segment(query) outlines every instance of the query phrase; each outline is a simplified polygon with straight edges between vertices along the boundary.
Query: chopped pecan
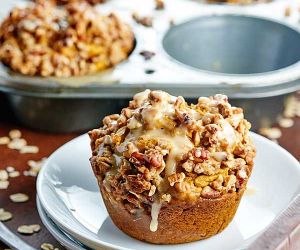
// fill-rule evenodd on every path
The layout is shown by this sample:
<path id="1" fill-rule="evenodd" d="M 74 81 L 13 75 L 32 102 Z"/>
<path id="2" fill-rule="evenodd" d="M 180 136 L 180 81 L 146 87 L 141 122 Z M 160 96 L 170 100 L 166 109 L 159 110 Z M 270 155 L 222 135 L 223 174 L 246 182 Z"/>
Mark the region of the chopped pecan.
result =
<path id="1" fill-rule="evenodd" d="M 178 183 L 183 181 L 185 177 L 185 175 L 182 171 L 181 173 L 176 173 L 169 176 L 168 175 L 168 180 L 170 184 L 170 186 L 174 186 L 175 183 Z"/>
<path id="2" fill-rule="evenodd" d="M 151 183 L 147 181 L 136 175 L 128 175 L 127 178 L 128 184 L 129 182 L 130 190 L 132 190 L 134 192 L 139 194 L 145 191 L 149 191 L 151 187 Z"/>
<path id="3" fill-rule="evenodd" d="M 221 194 L 220 192 L 213 189 L 209 186 L 207 186 L 203 188 L 201 194 L 202 197 L 204 198 L 213 199 L 218 198 L 222 195 Z"/>
<path id="4" fill-rule="evenodd" d="M 146 27 L 152 27 L 153 18 L 151 17 L 146 16 L 144 17 L 140 17 L 137 13 L 133 13 L 132 16 L 132 17 L 137 23 L 142 25 Z"/>

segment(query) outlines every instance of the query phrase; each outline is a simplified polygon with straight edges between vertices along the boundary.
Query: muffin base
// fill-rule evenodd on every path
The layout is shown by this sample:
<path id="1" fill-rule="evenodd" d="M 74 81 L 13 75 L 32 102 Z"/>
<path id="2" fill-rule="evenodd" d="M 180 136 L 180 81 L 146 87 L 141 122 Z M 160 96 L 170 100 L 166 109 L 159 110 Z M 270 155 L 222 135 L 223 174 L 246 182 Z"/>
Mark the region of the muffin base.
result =
<path id="1" fill-rule="evenodd" d="M 217 199 L 205 199 L 200 197 L 197 201 L 190 203 L 182 201 L 173 201 L 161 208 L 158 219 L 158 228 L 156 232 L 151 232 L 150 229 L 151 215 L 143 211 L 137 218 L 126 210 L 125 210 L 121 203 L 117 202 L 112 202 L 108 199 L 109 195 L 100 184 L 103 198 L 110 217 L 116 226 L 125 233 L 134 238 L 151 243 L 158 244 L 174 244 L 190 242 L 208 238 L 224 230 L 232 220 L 236 212 L 245 189 L 245 186 L 237 192 L 224 194 L 224 195 Z"/>

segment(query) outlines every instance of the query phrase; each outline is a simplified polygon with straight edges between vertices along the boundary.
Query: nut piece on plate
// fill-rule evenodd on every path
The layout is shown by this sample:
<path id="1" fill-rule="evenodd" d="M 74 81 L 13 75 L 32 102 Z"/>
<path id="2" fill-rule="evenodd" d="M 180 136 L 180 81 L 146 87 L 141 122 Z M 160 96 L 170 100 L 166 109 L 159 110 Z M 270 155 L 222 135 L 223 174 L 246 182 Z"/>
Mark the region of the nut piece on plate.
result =
<path id="1" fill-rule="evenodd" d="M 25 8 L 14 8 L 9 15 L 5 18 L 0 27 L 0 60 L 14 71 L 27 75 L 65 77 L 83 75 L 98 72 L 111 67 L 126 59 L 133 48 L 134 44 L 134 36 L 130 27 L 119 19 L 115 14 L 105 15 L 101 14 L 93 7 L 85 3 L 74 3 L 66 5 L 64 8 L 57 7 L 49 2 L 43 1 L 40 3 L 32 4 Z"/>
<path id="2" fill-rule="evenodd" d="M 200 97 L 197 104 L 188 105 L 182 97 L 174 97 L 163 91 L 153 91 L 147 90 L 135 95 L 127 108 L 122 109 L 121 114 L 115 114 L 107 116 L 103 119 L 103 127 L 90 131 L 91 147 L 93 153 L 90 160 L 108 211 L 113 221 L 122 231 L 135 238 L 152 243 L 163 244 L 183 243 L 207 238 L 220 232 L 230 223 L 236 211 L 252 171 L 255 149 L 249 136 L 250 124 L 244 119 L 243 110 L 230 105 L 226 96 L 218 94 L 212 97 Z"/>

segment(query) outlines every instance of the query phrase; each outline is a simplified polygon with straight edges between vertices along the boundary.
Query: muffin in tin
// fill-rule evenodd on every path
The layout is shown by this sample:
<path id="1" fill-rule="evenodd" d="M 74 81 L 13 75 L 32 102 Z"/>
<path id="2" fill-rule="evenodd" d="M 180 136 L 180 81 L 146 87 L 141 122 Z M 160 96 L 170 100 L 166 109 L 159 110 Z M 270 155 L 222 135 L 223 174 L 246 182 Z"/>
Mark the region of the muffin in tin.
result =
<path id="1" fill-rule="evenodd" d="M 66 77 L 72 76 L 85 75 L 101 71 L 114 66 L 127 58 L 134 46 L 134 35 L 130 26 L 120 20 L 115 14 L 103 15 L 90 5 L 85 3 L 74 3 L 66 5 L 62 8 L 55 5 L 50 2 L 45 1 L 38 3 L 32 3 L 24 8 L 14 8 L 1 24 L 0 31 L 0 60 L 14 71 L 26 75 Z"/>
<path id="2" fill-rule="evenodd" d="M 212 97 L 200 97 L 197 104 L 188 105 L 182 97 L 174 97 L 163 91 L 153 91 L 147 90 L 135 95 L 128 107 L 123 109 L 121 113 L 107 116 L 103 120 L 104 127 L 90 131 L 92 155 L 90 160 L 109 214 L 116 226 L 129 235 L 140 240 L 160 244 L 169 244 L 189 242 L 207 238 L 220 232 L 230 223 L 237 209 L 253 167 L 253 160 L 255 156 L 255 149 L 249 136 L 250 124 L 244 119 L 243 110 L 230 105 L 225 95 L 216 95 Z"/>

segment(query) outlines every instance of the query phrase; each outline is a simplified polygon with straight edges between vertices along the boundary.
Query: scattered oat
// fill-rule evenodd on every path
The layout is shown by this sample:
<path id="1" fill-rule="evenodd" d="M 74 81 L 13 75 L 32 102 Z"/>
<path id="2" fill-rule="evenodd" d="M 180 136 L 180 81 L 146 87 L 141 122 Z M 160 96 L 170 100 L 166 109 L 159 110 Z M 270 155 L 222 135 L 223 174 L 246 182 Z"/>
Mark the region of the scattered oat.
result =
<path id="1" fill-rule="evenodd" d="M 290 118 L 286 118 L 280 117 L 278 121 L 279 126 L 283 128 L 289 128 L 293 126 L 294 124 L 294 120 Z"/>
<path id="2" fill-rule="evenodd" d="M 27 145 L 27 143 L 25 139 L 21 138 L 16 138 L 9 142 L 8 147 L 9 149 L 13 149 L 20 150 Z"/>
<path id="3" fill-rule="evenodd" d="M 137 13 L 133 13 L 132 16 L 132 17 L 136 22 L 137 23 L 142 25 L 146 27 L 152 27 L 153 25 L 153 18 L 148 16 L 146 17 L 140 17 Z"/>
<path id="4" fill-rule="evenodd" d="M 10 141 L 9 137 L 3 136 L 5 137 L 0 137 L 0 145 L 7 145 Z"/>
<path id="5" fill-rule="evenodd" d="M 0 170 L 0 180 L 2 181 L 4 181 L 8 180 L 8 176 L 9 178 L 7 171 L 5 170 Z"/>
<path id="6" fill-rule="evenodd" d="M 0 182 L 0 189 L 7 189 L 9 185 L 9 181 L 5 180 L 1 181 Z"/>
<path id="7" fill-rule="evenodd" d="M 20 172 L 18 171 L 13 171 L 15 172 L 11 172 L 8 174 L 10 178 L 15 178 L 19 176 L 20 176 Z"/>
<path id="8" fill-rule="evenodd" d="M 30 228 L 32 228 L 34 232 L 38 232 L 42 229 L 41 228 L 39 224 L 34 224 L 30 226 L 32 227 Z"/>
<path id="9" fill-rule="evenodd" d="M 13 202 L 17 203 L 21 203 L 25 202 L 29 200 L 29 196 L 25 194 L 21 193 L 15 193 L 17 194 L 13 194 L 9 196 L 10 200 Z"/>
<path id="10" fill-rule="evenodd" d="M 39 152 L 39 148 L 36 146 L 25 146 L 21 148 L 20 151 L 21 154 L 31 153 L 34 154 Z"/>
<path id="11" fill-rule="evenodd" d="M 44 243 L 41 245 L 41 249 L 44 250 L 54 250 L 55 249 L 53 245 L 49 243 Z"/>
<path id="12" fill-rule="evenodd" d="M 23 175 L 25 176 L 29 176 L 29 171 L 25 170 L 24 172 L 23 170 Z"/>
<path id="13" fill-rule="evenodd" d="M 284 116 L 288 118 L 292 118 L 298 116 L 300 116 L 300 100 L 296 99 L 298 98 L 294 96 L 290 96 L 292 97 L 287 98 L 285 105 Z"/>
<path id="14" fill-rule="evenodd" d="M 22 234 L 29 235 L 39 232 L 41 228 L 40 225 L 36 224 L 32 224 L 34 225 L 22 225 L 18 227 L 17 231 Z"/>
<path id="15" fill-rule="evenodd" d="M 47 158 L 45 157 L 43 158 L 39 161 L 29 160 L 27 163 L 27 164 L 30 168 L 30 169 L 23 172 L 24 175 L 27 176 L 35 176 L 33 177 L 37 176 L 37 175 L 42 167 Z"/>
<path id="16" fill-rule="evenodd" d="M 291 7 L 289 6 L 288 5 L 285 9 L 284 15 L 286 16 L 284 17 L 288 17 L 291 16 Z"/>
<path id="17" fill-rule="evenodd" d="M 146 61 L 151 59 L 154 55 L 155 57 L 155 52 L 144 50 L 145 51 L 141 51 L 140 53 L 141 57 L 142 55 Z"/>
<path id="18" fill-rule="evenodd" d="M 7 166 L 6 169 L 7 172 L 10 173 L 15 171 L 15 168 L 11 166 Z"/>
<path id="19" fill-rule="evenodd" d="M 280 129 L 278 128 L 272 127 L 274 128 L 261 128 L 259 131 L 259 133 L 269 138 L 270 139 L 277 139 L 281 137 L 282 133 Z"/>
<path id="20" fill-rule="evenodd" d="M 0 221 L 3 222 L 7 221 L 11 219 L 12 219 L 12 214 L 10 212 L 3 210 L 5 209 L 0 208 Z"/>
<path id="21" fill-rule="evenodd" d="M 12 139 L 17 139 L 21 138 L 22 134 L 20 130 L 14 129 L 15 130 L 11 130 L 9 133 L 9 137 Z"/>
<path id="22" fill-rule="evenodd" d="M 155 9 L 157 10 L 161 10 L 165 8 L 165 5 L 163 0 L 155 0 Z"/>

